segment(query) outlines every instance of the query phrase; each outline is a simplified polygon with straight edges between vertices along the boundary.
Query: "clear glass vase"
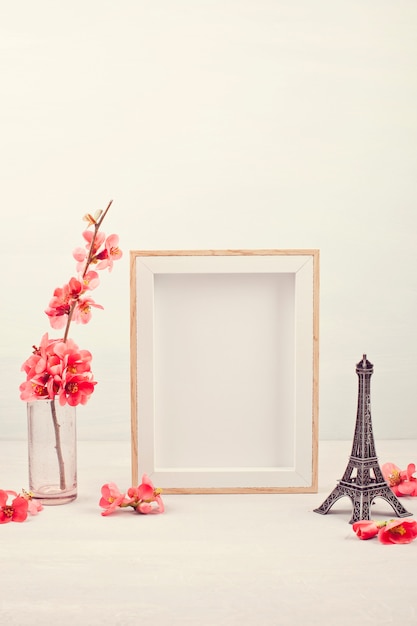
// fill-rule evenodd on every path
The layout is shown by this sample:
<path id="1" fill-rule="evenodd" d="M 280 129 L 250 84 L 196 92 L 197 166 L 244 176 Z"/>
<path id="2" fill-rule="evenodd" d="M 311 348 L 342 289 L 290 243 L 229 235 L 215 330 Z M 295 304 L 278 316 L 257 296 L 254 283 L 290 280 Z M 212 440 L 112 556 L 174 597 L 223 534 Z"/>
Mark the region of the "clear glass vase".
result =
<path id="1" fill-rule="evenodd" d="M 41 399 L 27 403 L 28 437 L 29 488 L 34 498 L 39 500 L 45 505 L 57 505 L 72 502 L 77 496 L 77 451 L 76 428 L 76 408 L 67 404 L 61 406 L 57 400 Z"/>

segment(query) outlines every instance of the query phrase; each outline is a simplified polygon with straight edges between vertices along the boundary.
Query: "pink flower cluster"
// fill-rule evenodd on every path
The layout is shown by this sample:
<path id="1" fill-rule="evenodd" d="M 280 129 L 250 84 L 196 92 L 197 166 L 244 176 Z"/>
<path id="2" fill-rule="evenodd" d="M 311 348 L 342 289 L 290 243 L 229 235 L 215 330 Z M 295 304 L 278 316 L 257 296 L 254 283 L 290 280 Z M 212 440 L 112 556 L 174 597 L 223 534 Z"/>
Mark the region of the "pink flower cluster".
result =
<path id="1" fill-rule="evenodd" d="M 87 230 L 82 233 L 86 247 L 77 247 L 73 253 L 76 263 L 77 277 L 71 277 L 69 281 L 61 287 L 55 289 L 46 311 L 51 327 L 55 329 L 66 328 L 61 339 L 49 339 L 47 332 L 42 338 L 39 347 L 35 346 L 32 355 L 21 365 L 26 374 L 26 380 L 20 386 L 20 398 L 25 401 L 41 399 L 54 399 L 57 395 L 61 406 L 67 403 L 73 406 L 86 403 L 93 392 L 95 384 L 91 370 L 91 353 L 86 350 L 80 350 L 73 340 L 67 338 L 71 322 L 85 324 L 90 321 L 93 307 L 104 309 L 91 298 L 91 291 L 100 284 L 98 272 L 91 270 L 90 266 L 95 266 L 96 270 L 112 270 L 114 262 L 122 257 L 122 252 L 119 247 L 119 236 L 114 234 L 107 236 L 99 230 L 112 202 L 110 202 L 105 211 L 98 211 L 94 217 L 88 214 L 83 217 L 95 229 L 91 232 Z"/>
<path id="2" fill-rule="evenodd" d="M 39 348 L 34 346 L 34 352 L 23 364 L 22 369 L 26 372 L 27 380 L 20 385 L 20 399 L 27 401 L 42 399 L 52 399 L 57 396 L 61 405 L 68 404 L 72 406 L 86 403 L 94 389 L 95 383 L 91 369 L 92 354 L 88 351 L 79 349 L 75 342 L 68 338 L 66 342 L 59 339 L 49 339 L 47 332 L 42 338 Z"/>
<path id="3" fill-rule="evenodd" d="M 371 520 L 362 520 L 354 523 L 352 527 L 358 538 L 365 540 L 370 539 L 376 536 L 380 542 L 387 545 L 394 544 L 405 544 L 414 541 L 417 537 L 417 522 L 414 520 L 391 519 L 393 520 L 378 522 Z"/>
<path id="4" fill-rule="evenodd" d="M 405 470 L 401 470 L 398 466 L 390 462 L 382 465 L 381 470 L 384 478 L 393 492 L 397 497 L 406 496 L 417 496 L 417 479 L 413 475 L 416 471 L 416 467 L 414 463 L 410 463 Z"/>
<path id="5" fill-rule="evenodd" d="M 42 504 L 33 499 L 31 493 L 24 490 L 19 495 L 17 492 L 9 490 L 0 490 L 0 524 L 4 524 L 10 522 L 24 522 L 27 518 L 28 514 L 35 515 L 43 509 Z"/>
<path id="6" fill-rule="evenodd" d="M 102 496 L 99 502 L 99 506 L 104 509 L 101 514 L 107 516 L 115 512 L 117 509 L 131 507 L 138 513 L 144 514 L 155 513 L 164 513 L 164 505 L 161 496 L 161 490 L 155 487 L 147 475 L 145 473 L 142 477 L 142 483 L 137 487 L 130 487 L 126 493 L 121 493 L 116 484 L 112 482 L 106 484 L 102 486 L 101 491 Z"/>

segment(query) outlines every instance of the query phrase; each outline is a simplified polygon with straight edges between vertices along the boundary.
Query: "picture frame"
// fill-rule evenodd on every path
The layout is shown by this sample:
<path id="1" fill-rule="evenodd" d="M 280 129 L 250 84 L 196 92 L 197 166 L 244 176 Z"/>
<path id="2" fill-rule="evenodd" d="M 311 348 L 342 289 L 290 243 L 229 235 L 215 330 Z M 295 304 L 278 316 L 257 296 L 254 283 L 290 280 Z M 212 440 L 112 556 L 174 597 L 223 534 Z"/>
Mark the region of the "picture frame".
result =
<path id="1" fill-rule="evenodd" d="M 130 250 L 131 332 L 131 444 L 132 484 L 136 485 L 144 472 L 165 493 L 317 493 L 318 456 L 319 282 L 319 249 L 286 250 Z"/>

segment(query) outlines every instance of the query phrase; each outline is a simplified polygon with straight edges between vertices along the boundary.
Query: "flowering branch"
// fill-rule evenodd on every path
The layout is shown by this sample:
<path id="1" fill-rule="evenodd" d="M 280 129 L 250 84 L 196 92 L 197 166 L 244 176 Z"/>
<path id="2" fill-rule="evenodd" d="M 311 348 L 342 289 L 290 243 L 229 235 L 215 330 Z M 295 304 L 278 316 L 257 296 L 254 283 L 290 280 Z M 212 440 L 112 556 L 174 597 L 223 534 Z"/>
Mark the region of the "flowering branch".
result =
<path id="1" fill-rule="evenodd" d="M 51 412 L 54 429 L 57 455 L 60 475 L 60 489 L 65 490 L 64 462 L 60 440 L 60 427 L 57 417 L 55 399 L 62 405 L 68 404 L 72 406 L 86 403 L 93 392 L 96 384 L 91 369 L 92 354 L 86 350 L 81 350 L 68 336 L 71 322 L 86 324 L 90 321 L 92 307 L 103 309 L 101 305 L 95 303 L 88 293 L 100 283 L 97 271 L 90 270 L 90 265 L 95 265 L 97 270 L 107 269 L 111 272 L 114 262 L 123 256 L 118 244 L 120 238 L 114 234 L 107 237 L 99 230 L 112 204 L 112 199 L 104 211 L 100 210 L 94 216 L 87 214 L 82 218 L 88 222 L 87 229 L 82 234 L 87 243 L 85 248 L 79 247 L 74 250 L 73 256 L 77 262 L 76 269 L 79 276 L 71 278 L 62 288 L 56 288 L 45 312 L 53 329 L 65 328 L 63 339 L 49 339 L 47 332 L 42 338 L 39 347 L 34 346 L 33 354 L 23 363 L 22 368 L 26 373 L 26 381 L 20 385 L 20 396 L 22 400 L 30 401 L 48 398 L 51 402 Z M 87 230 L 90 226 L 94 227 L 93 232 Z"/>
<path id="2" fill-rule="evenodd" d="M 73 277 L 61 288 L 56 288 L 45 312 L 49 319 L 51 326 L 55 329 L 65 328 L 63 339 L 49 339 L 48 334 L 43 336 L 39 347 L 34 346 L 33 354 L 24 362 L 22 368 L 26 373 L 26 381 L 20 385 L 21 399 L 27 401 L 45 398 L 53 400 L 57 395 L 60 405 L 69 404 L 73 406 L 86 403 L 94 389 L 95 384 L 91 370 L 91 352 L 81 349 L 68 337 L 71 322 L 86 324 L 90 321 L 92 307 L 103 309 L 101 305 L 95 303 L 89 294 L 100 283 L 97 271 L 90 270 L 90 265 L 95 265 L 97 270 L 107 269 L 111 272 L 114 261 L 122 258 L 122 252 L 118 246 L 119 238 L 113 234 L 106 238 L 105 234 L 99 231 L 103 221 L 112 204 L 111 200 L 104 211 L 99 211 L 94 217 L 88 214 L 84 217 L 89 226 L 94 225 L 94 232 L 87 230 L 82 233 L 87 243 L 86 248 L 77 247 L 72 254 L 77 262 L 78 278 Z"/>
<path id="3" fill-rule="evenodd" d="M 102 496 L 99 502 L 99 506 L 104 509 L 101 514 L 107 516 L 113 513 L 119 508 L 126 508 L 131 507 L 138 513 L 144 514 L 155 513 L 163 513 L 165 509 L 161 496 L 161 489 L 155 488 L 152 482 L 146 474 L 142 475 L 142 483 L 137 487 L 130 487 L 126 493 L 121 492 L 115 483 L 111 482 L 102 486 L 101 491 Z"/>
<path id="4" fill-rule="evenodd" d="M 100 211 L 93 218 L 89 213 L 83 218 L 90 223 L 88 225 L 94 225 L 94 233 L 92 238 L 85 265 L 81 278 L 84 281 L 88 268 L 93 260 L 94 252 L 94 245 L 101 225 L 105 217 L 113 202 L 111 199 L 104 212 Z M 63 339 L 64 343 L 67 339 L 69 330 L 72 319 L 73 313 L 77 304 L 78 298 L 75 298 L 70 307 Z"/>

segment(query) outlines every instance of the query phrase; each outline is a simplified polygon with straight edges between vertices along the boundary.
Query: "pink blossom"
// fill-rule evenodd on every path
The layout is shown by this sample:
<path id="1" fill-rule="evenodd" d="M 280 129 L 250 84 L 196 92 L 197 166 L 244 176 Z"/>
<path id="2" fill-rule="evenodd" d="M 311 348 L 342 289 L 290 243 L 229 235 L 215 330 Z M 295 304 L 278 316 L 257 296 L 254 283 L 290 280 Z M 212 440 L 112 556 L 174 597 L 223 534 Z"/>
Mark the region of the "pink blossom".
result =
<path id="1" fill-rule="evenodd" d="M 17 522 L 22 522 L 27 519 L 28 507 L 28 502 L 24 497 L 20 496 L 14 497 L 10 504 L 8 503 L 9 495 L 8 491 L 0 490 L 0 524 L 7 523 L 12 521 Z M 16 492 L 9 492 L 13 495 Z"/>
<path id="2" fill-rule="evenodd" d="M 83 374 L 91 371 L 91 363 L 92 357 L 91 353 L 87 350 L 73 350 L 64 354 L 62 361 L 67 374 Z"/>
<path id="3" fill-rule="evenodd" d="M 93 299 L 87 296 L 82 297 L 85 292 L 94 288 L 99 284 L 99 281 L 97 272 L 90 271 L 82 278 L 82 282 L 73 277 L 68 284 L 61 288 L 56 289 L 47 309 L 45 311 L 49 318 L 51 326 L 56 329 L 63 328 L 67 323 L 72 311 L 72 321 L 79 323 L 85 324 L 89 322 L 91 318 L 91 307 L 103 309 L 101 305 L 95 303 Z"/>
<path id="4" fill-rule="evenodd" d="M 41 511 L 43 510 L 43 506 L 41 502 L 33 498 L 33 496 L 32 492 L 28 492 L 24 490 L 23 491 L 21 495 L 27 500 L 28 504 L 28 513 L 32 515 L 36 515 Z"/>
<path id="5" fill-rule="evenodd" d="M 161 490 L 155 487 L 147 474 L 143 474 L 142 479 L 142 483 L 136 488 L 131 487 L 128 491 L 128 495 L 134 498 L 136 504 L 135 508 L 138 513 L 148 514 L 149 513 L 164 513 L 164 505 L 161 496 Z"/>
<path id="6" fill-rule="evenodd" d="M 86 266 L 87 260 L 89 263 L 97 263 L 96 254 L 99 249 L 105 241 L 105 234 L 98 231 L 94 233 L 94 232 L 86 230 L 82 234 L 87 243 L 86 248 L 78 247 L 73 250 L 73 256 L 77 262 L 76 266 L 77 272 L 83 272 L 87 269 Z"/>
<path id="7" fill-rule="evenodd" d="M 93 307 L 103 309 L 103 306 L 96 304 L 92 298 L 88 297 L 84 297 L 79 299 L 76 304 L 73 315 L 72 320 L 77 323 L 85 324 L 89 322 L 91 319 L 92 314 L 91 309 Z"/>
<path id="8" fill-rule="evenodd" d="M 53 295 L 49 303 L 49 308 L 51 311 L 47 315 L 52 315 L 55 310 L 55 315 L 64 315 L 68 313 L 71 300 L 77 299 L 82 291 L 82 284 L 78 279 L 73 277 L 62 287 L 57 287 L 54 291 Z"/>
<path id="9" fill-rule="evenodd" d="M 99 502 L 99 506 L 105 510 L 100 513 L 104 516 L 110 515 L 112 513 L 123 503 L 125 499 L 125 495 L 121 493 L 119 489 L 115 483 L 111 482 L 102 486 L 101 491 L 102 496 Z"/>
<path id="10" fill-rule="evenodd" d="M 137 487 L 130 487 L 128 490 L 128 496 L 134 500 L 139 501 L 145 500 L 149 500 L 149 501 L 153 500 L 154 494 L 154 490 L 152 486 L 147 484 L 142 484 Z"/>
<path id="11" fill-rule="evenodd" d="M 28 500 L 28 510 L 29 514 L 33 515 L 37 515 L 39 512 L 43 510 L 43 506 L 41 502 L 31 498 L 29 499 Z"/>
<path id="12" fill-rule="evenodd" d="M 50 317 L 60 317 L 68 314 L 70 310 L 70 296 L 68 287 L 69 286 L 65 285 L 61 288 L 57 288 L 54 290 L 52 299 L 50 300 L 48 309 L 45 310 L 46 314 Z"/>
<path id="13" fill-rule="evenodd" d="M 384 544 L 393 544 L 398 543 L 405 544 L 414 541 L 417 537 L 417 522 L 414 520 L 408 520 L 394 519 L 389 522 L 379 530 L 378 537 L 379 541 Z"/>
<path id="14" fill-rule="evenodd" d="M 78 262 L 84 262 L 87 256 L 87 252 L 85 248 L 79 246 L 74 249 L 72 255 L 73 253 L 73 258 Z"/>
<path id="15" fill-rule="evenodd" d="M 79 350 L 78 346 L 70 338 L 66 341 L 61 341 L 55 344 L 54 350 L 56 355 L 58 356 L 62 363 L 62 367 L 70 374 L 78 374 L 90 371 L 91 369 L 91 363 L 92 355 L 89 350 Z"/>
<path id="16" fill-rule="evenodd" d="M 91 270 L 87 272 L 86 273 L 82 279 L 83 284 L 85 290 L 92 290 L 96 288 L 99 284 L 100 282 L 98 273 L 94 271 Z"/>
<path id="17" fill-rule="evenodd" d="M 27 360 L 23 364 L 21 369 L 26 372 L 28 379 L 35 375 L 40 374 L 44 372 L 50 355 L 53 350 L 54 345 L 59 340 L 50 340 L 47 333 L 45 333 L 42 338 L 39 347 L 33 346 L 33 352 Z"/>
<path id="18" fill-rule="evenodd" d="M 86 244 L 87 251 L 91 249 L 91 251 L 93 257 L 105 241 L 105 234 L 101 231 L 94 233 L 93 231 L 85 230 L 82 234 L 87 243 Z M 94 240 L 94 244 L 92 245 L 93 240 Z"/>
<path id="19" fill-rule="evenodd" d="M 47 386 L 44 382 L 44 377 L 33 377 L 32 379 L 24 382 L 20 384 L 19 388 L 20 394 L 20 398 L 24 401 L 28 402 L 44 398 L 45 399 L 49 398 L 49 394 Z"/>
<path id="20" fill-rule="evenodd" d="M 83 375 L 72 375 L 66 376 L 58 393 L 60 405 L 64 405 L 67 403 L 71 406 L 75 406 L 79 404 L 85 405 L 89 399 L 90 395 L 93 393 L 96 382 L 92 380 L 85 374 Z"/>
<path id="21" fill-rule="evenodd" d="M 409 463 L 406 470 L 401 470 L 398 466 L 390 462 L 382 465 L 381 470 L 386 481 L 395 495 L 399 497 L 404 496 L 417 496 L 417 479 L 412 476 L 416 472 L 416 467 L 414 463 Z"/>
<path id="22" fill-rule="evenodd" d="M 35 400 L 40 398 L 53 397 L 53 392 L 51 396 L 51 383 L 50 379 L 59 362 L 59 360 L 54 351 L 55 347 L 61 340 L 49 340 L 47 332 L 42 338 L 41 342 L 39 347 L 33 346 L 33 353 L 23 364 L 21 369 L 26 372 L 26 381 L 20 385 L 21 399 L 27 401 Z"/>
<path id="23" fill-rule="evenodd" d="M 379 527 L 375 521 L 369 520 L 361 520 L 354 523 L 352 527 L 354 531 L 359 539 L 366 540 L 375 537 L 379 531 Z"/>
<path id="24" fill-rule="evenodd" d="M 84 272 L 86 268 L 85 268 L 87 257 L 87 251 L 84 249 L 86 248 L 78 247 L 77 248 L 73 250 L 73 256 L 76 261 L 77 261 L 76 266 L 76 270 L 79 274 L 80 273 Z"/>
<path id="25" fill-rule="evenodd" d="M 64 327 L 67 321 L 71 308 L 72 303 L 78 299 L 83 290 L 83 286 L 80 281 L 73 277 L 70 281 L 61 288 L 56 288 L 45 312 L 50 319 L 51 326 L 56 329 Z"/>
<path id="26" fill-rule="evenodd" d="M 97 269 L 103 269 L 108 268 L 110 273 L 113 267 L 113 262 L 122 258 L 122 252 L 118 246 L 119 242 L 119 237 L 115 234 L 111 234 L 105 241 L 105 247 L 103 251 L 98 254 L 96 258 L 99 262 Z"/>

